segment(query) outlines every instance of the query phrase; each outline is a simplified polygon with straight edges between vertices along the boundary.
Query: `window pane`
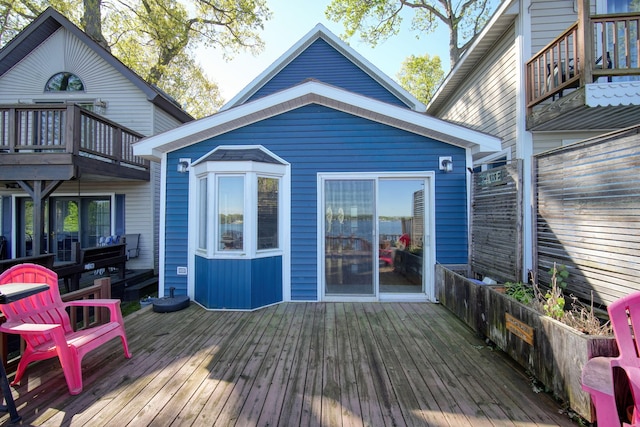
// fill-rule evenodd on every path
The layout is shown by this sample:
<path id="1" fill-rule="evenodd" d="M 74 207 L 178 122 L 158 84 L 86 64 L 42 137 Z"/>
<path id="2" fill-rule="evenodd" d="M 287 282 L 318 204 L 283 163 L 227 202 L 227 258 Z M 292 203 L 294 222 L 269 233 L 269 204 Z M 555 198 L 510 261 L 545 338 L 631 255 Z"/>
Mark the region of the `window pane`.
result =
<path id="1" fill-rule="evenodd" d="M 49 79 L 45 86 L 45 92 L 56 91 L 84 91 L 83 81 L 77 76 L 71 73 L 67 72 L 62 72 L 56 74 Z"/>
<path id="2" fill-rule="evenodd" d="M 258 216 L 257 221 L 258 243 L 257 250 L 266 249 L 278 248 L 278 206 L 279 180 L 275 178 L 258 177 Z"/>
<path id="3" fill-rule="evenodd" d="M 244 206 L 244 176 L 228 176 L 226 177 L 220 177 L 218 181 L 218 189 L 217 193 L 219 226 L 218 234 L 219 238 L 219 250 L 243 250 L 243 244 Z"/>
<path id="4" fill-rule="evenodd" d="M 99 245 L 101 237 L 106 238 L 111 235 L 111 208 L 110 199 L 103 199 L 81 198 L 81 210 L 79 219 L 81 234 L 81 247 L 91 247 Z M 64 220 L 67 221 L 73 221 L 72 217 Z M 68 229 L 68 225 L 64 225 L 65 229 Z"/>
<path id="5" fill-rule="evenodd" d="M 207 182 L 207 178 L 199 179 L 198 198 L 198 232 L 198 247 L 201 249 L 207 249 Z"/>

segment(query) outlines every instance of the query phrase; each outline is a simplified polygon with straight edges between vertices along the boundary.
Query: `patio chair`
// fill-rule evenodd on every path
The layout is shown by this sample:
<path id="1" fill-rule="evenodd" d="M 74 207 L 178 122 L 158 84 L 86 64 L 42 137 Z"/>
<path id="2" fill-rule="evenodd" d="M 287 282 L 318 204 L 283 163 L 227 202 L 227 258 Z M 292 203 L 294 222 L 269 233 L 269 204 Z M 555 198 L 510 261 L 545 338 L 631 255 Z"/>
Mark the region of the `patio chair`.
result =
<path id="1" fill-rule="evenodd" d="M 140 234 L 127 234 L 123 237 L 125 238 L 126 248 L 127 259 L 135 258 L 139 256 L 139 244 Z"/>
<path id="2" fill-rule="evenodd" d="M 101 299 L 79 300 L 64 303 L 61 299 L 58 286 L 58 277 L 56 273 L 42 266 L 34 264 L 22 264 L 12 267 L 0 275 L 0 293 L 3 285 L 11 283 L 44 283 L 49 285 L 49 290 L 18 301 L 0 305 L 1 310 L 7 321 L 0 326 L 1 332 L 21 335 L 26 343 L 26 348 L 19 362 L 13 385 L 19 383 L 29 363 L 55 357 L 59 358 L 70 394 L 75 395 L 81 393 L 83 386 L 82 381 L 81 362 L 84 355 L 113 338 L 120 337 L 126 359 L 131 357 L 125 332 L 123 319 L 120 309 L 120 301 L 116 299 Z M 72 328 L 66 308 L 78 306 L 85 307 L 106 307 L 111 312 L 108 323 L 76 331 Z"/>
<path id="3" fill-rule="evenodd" d="M 596 357 L 589 360 L 582 369 L 582 388 L 591 394 L 596 413 L 597 422 L 599 427 L 621 427 L 621 423 L 616 404 L 616 392 L 620 391 L 616 383 L 616 368 L 623 370 L 627 377 L 634 403 L 631 425 L 640 427 L 640 352 L 640 343 L 635 340 L 640 332 L 640 292 L 636 292 L 619 299 L 607 307 L 615 337 L 620 353 L 619 357 Z"/>

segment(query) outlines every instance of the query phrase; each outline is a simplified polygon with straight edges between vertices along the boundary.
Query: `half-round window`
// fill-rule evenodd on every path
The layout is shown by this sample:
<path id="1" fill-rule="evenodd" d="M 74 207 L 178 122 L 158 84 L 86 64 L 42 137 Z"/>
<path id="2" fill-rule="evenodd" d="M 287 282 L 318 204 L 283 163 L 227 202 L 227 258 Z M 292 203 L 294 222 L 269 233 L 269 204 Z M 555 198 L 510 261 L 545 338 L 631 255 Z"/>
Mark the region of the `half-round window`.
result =
<path id="1" fill-rule="evenodd" d="M 61 72 L 52 76 L 48 81 L 45 86 L 45 92 L 72 91 L 84 91 L 84 86 L 82 81 L 79 77 L 72 73 L 68 72 Z"/>

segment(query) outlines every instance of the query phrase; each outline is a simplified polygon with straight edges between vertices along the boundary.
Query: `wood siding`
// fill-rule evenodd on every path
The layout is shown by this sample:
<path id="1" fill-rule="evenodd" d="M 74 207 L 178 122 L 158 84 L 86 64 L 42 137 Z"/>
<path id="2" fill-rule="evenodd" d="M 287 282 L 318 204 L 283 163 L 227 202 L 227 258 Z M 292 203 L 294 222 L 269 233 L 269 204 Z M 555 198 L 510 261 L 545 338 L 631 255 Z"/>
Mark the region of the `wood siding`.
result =
<path id="1" fill-rule="evenodd" d="M 596 303 L 607 304 L 634 291 L 640 290 L 637 280 L 640 266 L 640 127 L 585 141 L 562 149 L 535 156 L 537 217 L 537 276 L 542 283 L 549 283 L 548 270 L 556 263 L 565 265 L 570 275 L 568 279 L 568 292 L 587 300 L 591 300 L 591 292 Z"/>
<path id="2" fill-rule="evenodd" d="M 473 200 L 471 233 L 472 237 L 471 268 L 472 272 L 501 281 L 519 281 L 522 276 L 522 226 L 521 222 L 522 214 L 522 161 L 515 161 L 510 164 L 473 175 Z"/>
<path id="3" fill-rule="evenodd" d="M 101 114 L 113 121 L 144 135 L 151 135 L 153 130 L 152 125 L 153 106 L 136 86 L 100 57 L 91 49 L 69 32 L 62 28 L 35 49 L 16 66 L 0 78 L 0 104 L 64 101 L 80 102 L 101 99 L 107 102 L 107 107 Z M 44 92 L 45 85 L 51 76 L 62 71 L 74 73 L 84 82 L 85 92 Z"/>
<path id="4" fill-rule="evenodd" d="M 502 149 L 511 148 L 515 159 L 516 129 L 516 71 L 515 31 L 512 26 L 500 40 L 491 52 L 457 90 L 456 93 L 442 109 L 438 117 L 464 126 L 500 137 L 503 141 Z"/>
<path id="5" fill-rule="evenodd" d="M 318 39 L 254 94 L 248 101 L 263 97 L 299 84 L 308 79 L 315 79 L 337 87 L 375 99 L 396 105 L 407 107 L 403 103 L 379 83 L 322 39 Z"/>
<path id="6" fill-rule="evenodd" d="M 167 184 L 166 226 L 164 230 L 166 241 L 165 290 L 172 286 L 186 293 L 186 277 L 176 275 L 176 267 L 187 265 L 187 245 L 188 175 L 175 172 L 178 158 L 198 159 L 219 145 L 249 145 L 260 144 L 292 165 L 291 226 L 292 299 L 297 300 L 317 300 L 317 174 L 321 172 L 346 172 L 435 171 L 436 235 L 437 261 L 447 264 L 467 263 L 467 210 L 465 154 L 464 149 L 318 105 L 308 105 L 250 125 L 168 154 L 166 170 Z M 455 164 L 453 173 L 442 173 L 438 168 L 438 156 L 452 156 Z"/>

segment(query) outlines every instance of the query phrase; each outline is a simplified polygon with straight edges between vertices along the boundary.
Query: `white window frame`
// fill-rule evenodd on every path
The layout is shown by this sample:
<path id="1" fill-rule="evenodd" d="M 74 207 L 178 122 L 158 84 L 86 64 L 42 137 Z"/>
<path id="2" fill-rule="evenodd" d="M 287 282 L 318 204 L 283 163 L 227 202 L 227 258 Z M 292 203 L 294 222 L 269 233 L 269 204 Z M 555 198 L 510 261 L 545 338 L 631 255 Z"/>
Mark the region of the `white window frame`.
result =
<path id="1" fill-rule="evenodd" d="M 319 301 L 437 301 L 437 296 L 435 292 L 435 262 L 436 258 L 435 211 L 435 173 L 431 171 L 408 171 L 406 172 L 318 172 L 317 177 L 317 292 Z M 373 180 L 376 199 L 378 195 L 378 182 L 382 179 L 416 179 L 425 181 L 425 192 L 424 196 L 425 210 L 425 215 L 423 249 L 423 294 L 391 294 L 379 292 L 378 273 L 378 266 L 374 265 L 374 282 L 375 292 L 373 296 L 359 296 L 353 297 L 345 296 L 325 295 L 325 266 L 324 262 L 325 244 L 325 214 L 322 210 L 324 206 L 324 184 L 326 180 L 335 180 L 335 179 L 358 180 Z M 379 229 L 376 223 L 374 241 L 378 241 Z M 376 200 L 375 213 L 376 219 L 378 216 L 379 200 Z"/>
<path id="2" fill-rule="evenodd" d="M 195 164 L 192 168 L 196 182 L 205 177 L 207 178 L 207 211 L 210 217 L 207 228 L 207 249 L 199 248 L 196 240 L 195 251 L 197 255 L 210 259 L 249 259 L 279 255 L 283 253 L 286 236 L 282 233 L 286 229 L 285 222 L 285 177 L 289 165 L 246 161 L 207 161 Z M 218 211 L 216 189 L 218 185 L 219 178 L 229 176 L 244 176 L 243 250 L 220 250 L 218 246 L 219 235 Z M 257 185 L 258 177 L 265 177 L 277 179 L 279 184 L 278 199 L 278 247 L 258 250 L 257 245 L 258 232 L 257 228 L 258 190 Z M 199 209 L 200 198 L 196 190 L 195 205 L 197 211 Z M 196 219 L 195 230 L 195 236 L 197 240 L 200 226 Z"/>

